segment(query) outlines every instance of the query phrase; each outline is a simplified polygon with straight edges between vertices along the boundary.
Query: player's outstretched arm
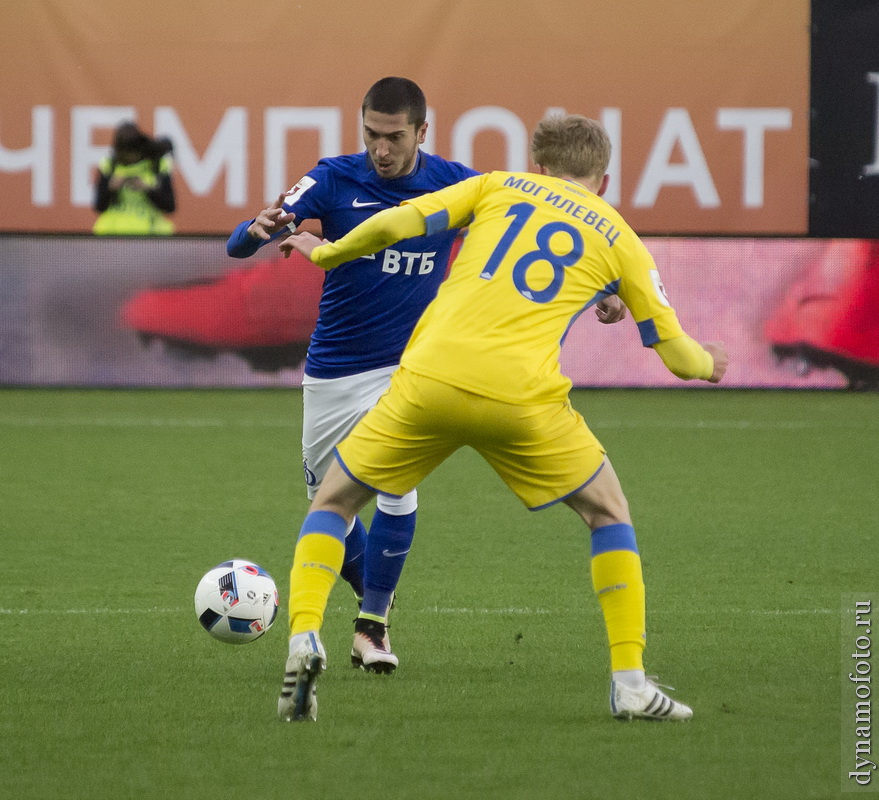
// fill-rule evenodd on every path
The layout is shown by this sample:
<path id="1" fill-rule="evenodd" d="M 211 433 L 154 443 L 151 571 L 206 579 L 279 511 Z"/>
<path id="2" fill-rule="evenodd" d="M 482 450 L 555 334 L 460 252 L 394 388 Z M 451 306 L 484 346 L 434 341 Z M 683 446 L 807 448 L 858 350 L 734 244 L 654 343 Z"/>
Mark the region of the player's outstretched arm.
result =
<path id="1" fill-rule="evenodd" d="M 684 335 L 656 343 L 653 347 L 667 368 L 678 377 L 684 380 L 700 379 L 717 384 L 725 374 L 728 364 L 728 354 L 723 344 L 719 342 L 711 342 L 701 345 L 688 336 Z"/>
<path id="2" fill-rule="evenodd" d="M 322 242 L 312 235 L 306 233 L 290 236 L 278 246 L 287 257 L 294 248 L 323 269 L 329 270 L 341 264 L 363 256 L 375 253 L 403 239 L 425 235 L 425 220 L 420 211 L 411 205 L 404 205 L 382 211 L 369 218 L 335 242 Z"/>

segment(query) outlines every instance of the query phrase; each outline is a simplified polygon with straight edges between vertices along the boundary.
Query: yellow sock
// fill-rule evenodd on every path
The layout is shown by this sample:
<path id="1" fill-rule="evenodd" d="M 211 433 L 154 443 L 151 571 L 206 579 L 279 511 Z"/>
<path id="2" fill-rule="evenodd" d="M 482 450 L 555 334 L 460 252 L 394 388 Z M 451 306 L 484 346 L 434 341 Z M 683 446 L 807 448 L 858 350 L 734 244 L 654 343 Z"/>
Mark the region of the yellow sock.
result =
<path id="1" fill-rule="evenodd" d="M 290 577 L 290 591 L 289 606 L 291 635 L 308 631 L 320 631 L 330 592 L 335 582 L 344 560 L 344 538 L 340 541 L 338 536 L 315 531 L 302 534 L 297 542 Z"/>
<path id="2" fill-rule="evenodd" d="M 643 670 L 643 653 L 646 642 L 646 622 L 645 591 L 639 554 L 631 550 L 611 550 L 594 555 L 592 559 L 592 581 L 602 609 L 609 640 L 612 671 L 627 670 Z"/>

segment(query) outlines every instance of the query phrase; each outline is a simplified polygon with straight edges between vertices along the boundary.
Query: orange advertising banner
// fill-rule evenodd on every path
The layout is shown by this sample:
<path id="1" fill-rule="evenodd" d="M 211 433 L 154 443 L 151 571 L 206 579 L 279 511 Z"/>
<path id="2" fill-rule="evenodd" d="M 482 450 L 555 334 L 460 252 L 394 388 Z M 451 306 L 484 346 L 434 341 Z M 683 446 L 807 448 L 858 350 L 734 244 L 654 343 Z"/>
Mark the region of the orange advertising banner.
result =
<path id="1" fill-rule="evenodd" d="M 803 234 L 808 214 L 809 0 L 738 0 L 632 0 L 601 4 L 564 0 L 527 3 L 504 0 L 415 0 L 392 7 L 347 0 L 268 0 L 256 5 L 229 1 L 35 0 L 25 3 L 4 1 L 0 72 L 0 231 L 89 232 L 97 216 L 92 208 L 97 164 L 108 154 L 113 128 L 126 119 L 174 144 L 175 227 L 179 233 L 227 233 L 295 183 L 321 157 L 362 150 L 359 107 L 365 90 L 379 77 L 402 74 L 424 88 L 430 109 L 426 149 L 482 169 L 528 170 L 530 129 L 545 115 L 561 110 L 602 119 L 614 143 L 608 198 L 641 233 Z"/>

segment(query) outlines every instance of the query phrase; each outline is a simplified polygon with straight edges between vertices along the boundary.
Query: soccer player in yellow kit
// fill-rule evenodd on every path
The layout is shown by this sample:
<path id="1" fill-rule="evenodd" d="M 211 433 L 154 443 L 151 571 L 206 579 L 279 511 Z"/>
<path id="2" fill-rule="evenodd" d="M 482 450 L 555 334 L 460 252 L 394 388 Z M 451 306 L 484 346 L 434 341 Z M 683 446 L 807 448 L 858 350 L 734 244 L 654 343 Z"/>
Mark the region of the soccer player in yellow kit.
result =
<path id="1" fill-rule="evenodd" d="M 570 380 L 561 374 L 558 358 L 567 329 L 584 310 L 616 293 L 632 313 L 642 339 L 678 377 L 718 382 L 726 371 L 727 355 L 722 343 L 699 344 L 684 333 L 668 301 L 651 255 L 620 215 L 599 197 L 606 190 L 610 143 L 600 124 L 579 115 L 544 119 L 533 135 L 531 151 L 540 174 L 495 172 L 471 178 L 377 214 L 332 244 L 307 234 L 290 237 L 281 249 L 296 248 L 325 270 L 408 237 L 469 225 L 469 232 L 449 276 L 415 328 L 387 393 L 336 449 L 336 458 L 302 526 L 291 573 L 289 654 L 278 708 L 281 719 L 317 719 L 316 680 L 327 664 L 319 633 L 328 597 L 341 565 L 348 521 L 377 493 L 399 496 L 411 490 L 456 449 L 467 444 L 479 452 L 530 510 L 564 502 L 591 528 L 592 580 L 606 623 L 611 655 L 611 712 L 616 718 L 689 719 L 693 710 L 665 694 L 645 673 L 642 658 L 646 636 L 645 594 L 640 559 L 626 499 L 606 452 L 569 401 Z"/>

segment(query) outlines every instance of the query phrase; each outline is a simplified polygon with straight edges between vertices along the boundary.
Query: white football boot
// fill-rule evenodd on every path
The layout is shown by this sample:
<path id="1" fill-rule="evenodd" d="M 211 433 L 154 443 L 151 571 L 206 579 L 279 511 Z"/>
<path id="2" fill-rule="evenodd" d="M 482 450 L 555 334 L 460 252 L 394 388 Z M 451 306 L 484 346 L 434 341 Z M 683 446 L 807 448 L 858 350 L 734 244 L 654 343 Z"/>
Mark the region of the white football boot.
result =
<path id="1" fill-rule="evenodd" d="M 610 703 L 611 713 L 616 719 L 688 720 L 693 716 L 693 710 L 684 704 L 672 699 L 664 693 L 653 679 L 647 678 L 645 686 L 640 689 L 633 689 L 616 680 L 611 682 Z"/>
<path id="2" fill-rule="evenodd" d="M 386 674 L 392 674 L 400 662 L 397 657 L 391 650 L 386 624 L 369 619 L 357 618 L 355 622 L 355 630 L 352 647 L 351 657 L 352 665 L 365 671 Z"/>
<path id="3" fill-rule="evenodd" d="M 314 721 L 317 717 L 316 683 L 319 676 L 325 670 L 327 661 L 325 650 L 316 632 L 306 632 L 291 637 L 282 688 L 278 701 L 278 716 L 283 721 Z"/>

